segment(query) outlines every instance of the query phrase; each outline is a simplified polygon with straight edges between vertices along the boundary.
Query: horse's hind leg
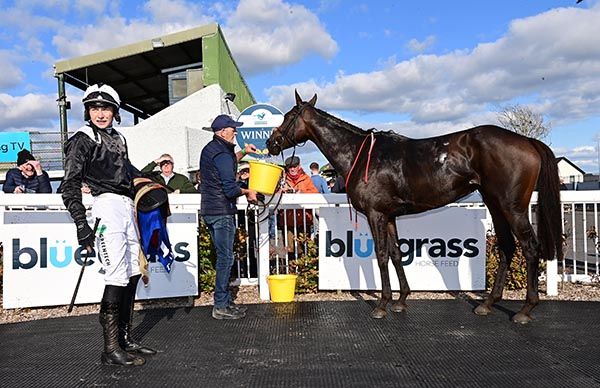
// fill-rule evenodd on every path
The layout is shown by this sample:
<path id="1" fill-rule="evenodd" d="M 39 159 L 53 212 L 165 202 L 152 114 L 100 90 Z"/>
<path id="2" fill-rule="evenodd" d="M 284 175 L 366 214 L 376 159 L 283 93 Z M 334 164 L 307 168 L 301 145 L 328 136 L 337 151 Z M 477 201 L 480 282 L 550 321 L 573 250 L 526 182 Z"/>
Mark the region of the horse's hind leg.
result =
<path id="1" fill-rule="evenodd" d="M 491 291 L 485 301 L 473 311 L 479 315 L 487 315 L 491 312 L 491 308 L 493 304 L 501 300 L 508 270 L 512 261 L 516 247 L 513 235 L 511 231 L 510 225 L 507 220 L 499 209 L 492 205 L 487 205 L 492 217 L 493 223 L 497 241 L 497 245 L 499 257 L 498 267 L 496 272 L 493 286 Z"/>
<path id="2" fill-rule="evenodd" d="M 538 284 L 539 258 L 538 242 L 531 224 L 525 211 L 525 213 L 515 214 L 511 222 L 514 233 L 519 241 L 524 255 L 527 262 L 527 293 L 525 303 L 521 309 L 512 318 L 513 322 L 524 324 L 529 323 L 532 319 L 530 315 L 531 310 L 539 303 Z"/>
<path id="3" fill-rule="evenodd" d="M 408 284 L 402 264 L 402 256 L 399 248 L 397 231 L 395 219 L 388 221 L 388 240 L 389 252 L 398 277 L 400 289 L 400 295 L 398 300 L 392 304 L 390 310 L 394 312 L 401 312 L 406 311 L 407 307 L 406 303 L 406 299 L 410 292 L 410 288 Z"/>
<path id="4" fill-rule="evenodd" d="M 392 296 L 388 266 L 389 260 L 388 243 L 388 239 L 386 226 L 387 220 L 383 214 L 373 212 L 368 215 L 369 223 L 375 246 L 375 250 L 380 271 L 382 290 L 382 296 L 376 308 L 371 313 L 371 318 L 383 318 L 387 314 L 386 309 L 387 304 L 390 302 Z"/>

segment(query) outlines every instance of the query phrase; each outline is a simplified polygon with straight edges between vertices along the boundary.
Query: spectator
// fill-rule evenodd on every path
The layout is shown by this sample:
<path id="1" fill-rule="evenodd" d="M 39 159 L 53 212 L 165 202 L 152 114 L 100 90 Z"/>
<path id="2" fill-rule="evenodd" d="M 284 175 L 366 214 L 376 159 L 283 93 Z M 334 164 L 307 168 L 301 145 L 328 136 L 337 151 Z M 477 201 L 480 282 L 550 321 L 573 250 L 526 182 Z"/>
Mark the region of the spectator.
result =
<path id="1" fill-rule="evenodd" d="M 319 192 L 308 175 L 304 171 L 300 165 L 300 158 L 297 156 L 287 157 L 284 163 L 285 165 L 285 173 L 286 173 L 283 191 L 287 193 L 317 193 Z"/>
<path id="2" fill-rule="evenodd" d="M 6 178 L 3 188 L 3 192 L 16 194 L 27 193 L 51 193 L 52 191 L 49 176 L 42 168 L 41 164 L 33 156 L 27 149 L 24 149 L 17 154 L 17 167 L 7 171 Z"/>
<path id="3" fill-rule="evenodd" d="M 332 194 L 333 193 L 346 193 L 345 181 L 343 176 L 339 175 L 335 177 L 335 180 L 331 189 Z"/>
<path id="4" fill-rule="evenodd" d="M 249 163 L 245 162 L 243 162 L 239 164 L 238 168 L 237 177 L 237 181 L 239 186 L 244 189 L 248 189 L 250 172 L 249 167 L 250 169 Z"/>
<path id="5" fill-rule="evenodd" d="M 243 122 L 237 122 L 227 115 L 218 115 L 211 125 L 214 134 L 213 138 L 202 150 L 199 163 L 202 176 L 201 185 L 201 203 L 200 214 L 207 226 L 216 252 L 214 304 L 211 316 L 216 319 L 239 319 L 245 317 L 245 306 L 237 306 L 233 304 L 229 287 L 229 280 L 234 258 L 233 253 L 236 228 L 235 223 L 235 216 L 237 212 L 236 199 L 242 195 L 246 196 L 249 202 L 256 202 L 258 193 L 254 190 L 240 188 L 236 181 L 237 162 L 248 152 L 256 153 L 256 146 L 247 143 L 241 151 L 234 152 L 235 144 L 236 128 L 242 126 Z"/>
<path id="6" fill-rule="evenodd" d="M 327 182 L 324 177 L 319 174 L 319 166 L 316 162 L 312 162 L 309 167 L 310 167 L 311 173 L 311 179 L 314 185 L 317 189 L 319 193 L 330 193 L 330 191 Z"/>
<path id="7" fill-rule="evenodd" d="M 194 188 L 199 192 L 200 190 L 201 174 L 200 170 L 199 170 L 195 172 L 193 176 L 194 178 L 192 183 L 194 184 Z"/>
<path id="8" fill-rule="evenodd" d="M 198 193 L 192 182 L 185 176 L 173 171 L 174 165 L 173 159 L 170 155 L 165 153 L 155 160 L 147 164 L 141 171 L 143 175 L 164 186 L 171 192 L 178 194 L 179 193 Z M 160 171 L 154 171 L 157 166 L 159 167 Z"/>
<path id="9" fill-rule="evenodd" d="M 304 171 L 300 165 L 300 158 L 296 156 L 292 156 L 285 160 L 285 182 L 282 190 L 287 193 L 319 193 L 311 179 Z M 295 257 L 294 244 L 291 243 L 299 233 L 307 233 L 311 231 L 314 222 L 312 211 L 296 210 L 289 209 L 285 211 L 285 224 L 287 232 L 287 241 L 288 255 L 291 259 Z M 278 218 L 278 228 L 284 229 L 284 215 L 283 211 L 279 211 Z M 302 252 L 301 244 L 297 245 L 298 252 Z"/>
<path id="10" fill-rule="evenodd" d="M 327 179 L 327 184 L 330 191 L 331 193 L 332 191 L 332 189 L 335 183 L 335 177 L 332 177 Z"/>

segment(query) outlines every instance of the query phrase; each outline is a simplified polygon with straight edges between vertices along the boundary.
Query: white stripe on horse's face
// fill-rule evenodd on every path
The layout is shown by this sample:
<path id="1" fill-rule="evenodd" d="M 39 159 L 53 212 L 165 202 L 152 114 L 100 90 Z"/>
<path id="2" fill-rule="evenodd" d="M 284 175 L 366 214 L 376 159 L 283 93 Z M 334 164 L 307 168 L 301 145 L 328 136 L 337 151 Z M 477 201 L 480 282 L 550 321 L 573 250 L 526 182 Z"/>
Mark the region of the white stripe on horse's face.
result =
<path id="1" fill-rule="evenodd" d="M 437 159 L 440 164 L 443 164 L 447 158 L 447 156 L 448 156 L 446 152 L 444 152 L 439 155 Z"/>

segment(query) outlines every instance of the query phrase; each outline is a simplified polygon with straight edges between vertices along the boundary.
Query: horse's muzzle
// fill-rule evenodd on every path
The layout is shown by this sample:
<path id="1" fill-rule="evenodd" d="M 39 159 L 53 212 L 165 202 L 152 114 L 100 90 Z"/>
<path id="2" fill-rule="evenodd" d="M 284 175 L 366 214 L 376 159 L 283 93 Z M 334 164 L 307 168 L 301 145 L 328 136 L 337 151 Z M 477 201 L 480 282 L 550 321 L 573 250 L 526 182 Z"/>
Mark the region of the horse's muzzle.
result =
<path id="1" fill-rule="evenodd" d="M 277 155 L 281 153 L 282 149 L 280 142 L 276 139 L 271 139 L 271 138 L 266 141 L 266 145 L 268 150 L 271 155 Z"/>

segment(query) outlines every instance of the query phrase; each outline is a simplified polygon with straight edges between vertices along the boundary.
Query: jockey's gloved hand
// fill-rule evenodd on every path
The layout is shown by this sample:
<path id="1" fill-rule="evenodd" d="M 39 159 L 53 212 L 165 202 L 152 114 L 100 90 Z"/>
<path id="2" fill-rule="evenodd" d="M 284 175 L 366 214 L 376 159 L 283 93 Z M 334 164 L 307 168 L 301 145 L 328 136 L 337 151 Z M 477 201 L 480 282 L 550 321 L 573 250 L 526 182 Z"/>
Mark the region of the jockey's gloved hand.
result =
<path id="1" fill-rule="evenodd" d="M 89 246 L 89 247 L 93 247 L 95 242 L 95 238 L 93 230 L 89 226 L 86 221 L 77 225 L 77 238 L 80 245 L 85 248 Z"/>

